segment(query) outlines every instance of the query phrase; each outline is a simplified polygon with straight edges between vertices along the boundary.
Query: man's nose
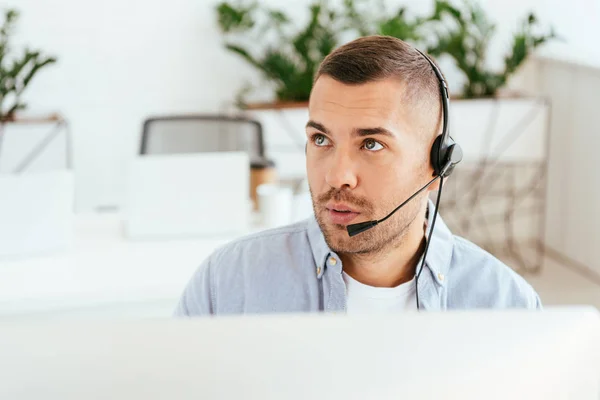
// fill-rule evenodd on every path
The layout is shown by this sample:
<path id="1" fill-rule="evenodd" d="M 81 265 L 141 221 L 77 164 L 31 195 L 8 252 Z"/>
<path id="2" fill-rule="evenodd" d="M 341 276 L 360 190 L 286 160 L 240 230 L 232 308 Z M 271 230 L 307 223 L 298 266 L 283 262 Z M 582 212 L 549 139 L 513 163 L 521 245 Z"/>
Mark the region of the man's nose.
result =
<path id="1" fill-rule="evenodd" d="M 333 156 L 329 161 L 329 165 L 326 177 L 326 182 L 330 187 L 338 189 L 352 189 L 356 187 L 358 180 L 355 163 L 350 155 L 346 151 L 342 151 L 342 148 L 335 151 Z"/>

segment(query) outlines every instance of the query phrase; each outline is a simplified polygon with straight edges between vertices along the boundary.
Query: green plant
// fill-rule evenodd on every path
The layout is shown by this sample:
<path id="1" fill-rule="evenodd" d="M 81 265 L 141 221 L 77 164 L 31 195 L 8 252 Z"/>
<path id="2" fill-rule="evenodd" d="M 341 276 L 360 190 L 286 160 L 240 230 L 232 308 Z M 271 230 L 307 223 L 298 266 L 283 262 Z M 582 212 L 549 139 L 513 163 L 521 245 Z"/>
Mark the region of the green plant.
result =
<path id="1" fill-rule="evenodd" d="M 223 2 L 217 6 L 218 23 L 226 40 L 226 48 L 240 56 L 260 71 L 267 81 L 272 84 L 278 101 L 308 101 L 314 75 L 320 63 L 331 51 L 345 40 L 375 34 L 392 36 L 426 49 L 435 57 L 447 55 L 454 59 L 456 66 L 464 73 L 466 80 L 461 96 L 466 98 L 489 97 L 497 95 L 499 89 L 506 85 L 508 79 L 528 57 L 534 48 L 557 37 L 552 29 L 549 33 L 535 34 L 537 19 L 532 13 L 526 18 L 519 31 L 514 34 L 511 51 L 504 57 L 504 68 L 500 71 L 491 70 L 487 64 L 487 50 L 496 28 L 479 4 L 471 0 L 464 0 L 461 7 L 454 6 L 450 1 L 434 0 L 434 10 L 429 16 L 409 16 L 406 7 L 400 7 L 394 11 L 386 8 L 383 0 L 343 0 L 340 7 L 334 8 L 325 0 L 316 0 L 309 6 L 310 16 L 305 26 L 297 27 L 292 22 L 297 16 L 292 18 L 283 12 L 259 5 L 257 0 L 240 0 L 235 4 Z M 253 88 L 247 84 L 239 93 L 238 104 L 244 105 L 244 98 Z"/>
<path id="2" fill-rule="evenodd" d="M 495 32 L 495 26 L 489 19 L 479 4 L 472 1 L 464 0 L 462 8 L 455 7 L 450 2 L 442 0 L 435 0 L 435 10 L 431 21 L 438 21 L 434 29 L 437 31 L 437 42 L 428 48 L 428 52 L 436 57 L 446 54 L 453 58 L 456 65 L 464 74 L 466 79 L 461 96 L 466 98 L 489 97 L 497 95 L 498 90 L 506 84 L 508 79 L 527 58 L 535 47 L 557 37 L 552 28 L 549 33 L 539 34 L 534 33 L 534 29 L 537 22 L 535 15 L 529 13 L 518 32 L 514 34 L 512 46 L 510 53 L 504 57 L 504 68 L 500 71 L 492 71 L 486 64 L 489 43 Z"/>
<path id="3" fill-rule="evenodd" d="M 305 25 L 299 27 L 292 24 L 291 20 L 297 20 L 297 16 L 291 17 L 281 11 L 261 6 L 255 1 L 249 2 L 241 0 L 236 3 L 222 2 L 216 7 L 219 26 L 226 39 L 225 47 L 238 55 L 260 71 L 264 77 L 273 85 L 277 100 L 281 102 L 304 102 L 308 100 L 312 86 L 314 76 L 320 63 L 331 51 L 345 40 L 372 34 L 390 35 L 407 41 L 416 42 L 422 38 L 420 30 L 424 20 L 419 18 L 409 19 L 406 14 L 406 8 L 400 8 L 391 14 L 386 10 L 383 0 L 378 0 L 374 6 L 373 0 L 344 0 L 339 7 L 333 7 L 327 0 L 316 0 L 309 7 L 309 18 Z M 253 88 L 247 84 L 238 95 L 238 104 L 244 106 L 245 97 Z"/>
<path id="4" fill-rule="evenodd" d="M 267 80 L 272 83 L 278 100 L 291 102 L 307 100 L 311 91 L 313 77 L 321 60 L 335 48 L 339 42 L 339 34 L 335 11 L 326 7 L 324 1 L 318 1 L 310 5 L 310 15 L 306 24 L 298 29 L 291 24 L 291 19 L 281 11 L 258 6 L 257 2 L 248 4 L 240 3 L 236 5 L 226 2 L 220 3 L 217 8 L 219 26 L 226 37 L 226 48 L 240 56 L 260 71 Z M 249 93 L 249 86 L 243 89 L 244 94 Z M 239 102 L 245 101 L 241 97 Z"/>
<path id="5" fill-rule="evenodd" d="M 24 91 L 28 86 L 35 75 L 44 67 L 55 62 L 56 58 L 43 56 L 40 51 L 25 49 L 24 54 L 20 57 L 13 57 L 10 61 L 9 58 L 11 51 L 9 43 L 18 15 L 17 10 L 6 10 L 3 24 L 0 28 L 0 120 L 5 121 L 14 118 L 15 112 L 26 108 L 26 104 L 22 102 L 21 97 Z"/>
<path id="6" fill-rule="evenodd" d="M 386 6 L 384 0 L 344 0 L 344 5 L 343 16 L 346 18 L 348 27 L 357 31 L 360 36 L 374 35 L 375 34 L 395 37 L 411 43 L 416 44 L 422 41 L 425 33 L 423 29 L 430 17 L 422 17 L 416 16 L 409 18 L 406 7 L 400 7 L 394 11 L 389 11 Z"/>

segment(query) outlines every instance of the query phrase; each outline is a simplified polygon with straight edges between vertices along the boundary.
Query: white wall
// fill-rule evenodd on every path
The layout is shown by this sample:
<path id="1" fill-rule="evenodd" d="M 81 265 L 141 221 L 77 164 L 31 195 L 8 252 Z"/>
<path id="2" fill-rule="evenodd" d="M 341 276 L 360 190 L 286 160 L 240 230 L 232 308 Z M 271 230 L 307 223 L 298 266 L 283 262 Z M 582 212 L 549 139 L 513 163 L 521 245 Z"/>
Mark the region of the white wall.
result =
<path id="1" fill-rule="evenodd" d="M 43 72 L 35 79 L 26 96 L 32 114 L 58 110 L 70 120 L 73 129 L 77 192 L 76 204 L 79 210 L 87 210 L 106 205 L 119 204 L 124 188 L 123 173 L 127 160 L 135 154 L 142 121 L 146 116 L 157 113 L 216 112 L 231 102 L 243 81 L 257 78 L 256 73 L 238 58 L 225 51 L 215 23 L 214 0 L 105 0 L 101 2 L 81 0 L 9 0 L 3 5 L 17 7 L 22 13 L 18 34 L 19 42 L 41 48 L 58 56 L 59 63 Z M 597 52 L 595 42 L 587 39 L 600 37 L 600 6 L 595 0 L 575 0 L 568 2 L 557 0 L 489 0 L 483 2 L 499 26 L 499 36 L 490 49 L 493 61 L 501 61 L 501 51 L 508 43 L 506 34 L 515 26 L 515 16 L 522 16 L 532 7 L 543 21 L 553 21 L 560 31 L 586 53 Z M 446 70 L 452 86 L 458 86 L 458 76 L 454 71 Z M 302 15 L 309 0 L 303 0 L 293 7 L 301 11 L 293 15 Z M 423 1 L 410 0 L 403 2 L 423 9 Z M 283 2 L 268 1 L 281 7 Z"/>
<path id="2" fill-rule="evenodd" d="M 600 274 L 600 264 L 596 252 L 600 234 L 600 211 L 597 206 L 600 202 L 600 178 L 597 171 L 597 150 L 600 146 L 599 128 L 594 124 L 598 114 L 597 108 L 600 101 L 600 62 L 593 66 L 549 59 L 541 59 L 536 61 L 537 89 L 539 93 L 549 98 L 552 104 L 548 191 L 547 228 L 547 244 L 552 248 Z"/>

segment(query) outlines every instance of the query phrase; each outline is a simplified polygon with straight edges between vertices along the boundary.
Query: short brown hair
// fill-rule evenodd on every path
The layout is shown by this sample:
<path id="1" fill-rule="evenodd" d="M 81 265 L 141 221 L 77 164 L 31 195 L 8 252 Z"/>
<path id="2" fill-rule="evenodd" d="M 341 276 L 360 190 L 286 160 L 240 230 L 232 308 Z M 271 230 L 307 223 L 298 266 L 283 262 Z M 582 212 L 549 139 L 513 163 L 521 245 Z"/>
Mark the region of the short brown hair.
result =
<path id="1" fill-rule="evenodd" d="M 439 116 L 435 119 L 436 135 L 441 115 L 441 97 L 439 81 L 428 61 L 414 48 L 402 40 L 389 36 L 373 35 L 356 39 L 336 49 L 323 60 L 314 78 L 315 82 L 320 76 L 325 75 L 345 84 L 361 84 L 391 78 L 396 78 L 406 86 L 401 101 L 416 109 L 425 111 L 425 117 L 431 121 L 432 114 Z"/>

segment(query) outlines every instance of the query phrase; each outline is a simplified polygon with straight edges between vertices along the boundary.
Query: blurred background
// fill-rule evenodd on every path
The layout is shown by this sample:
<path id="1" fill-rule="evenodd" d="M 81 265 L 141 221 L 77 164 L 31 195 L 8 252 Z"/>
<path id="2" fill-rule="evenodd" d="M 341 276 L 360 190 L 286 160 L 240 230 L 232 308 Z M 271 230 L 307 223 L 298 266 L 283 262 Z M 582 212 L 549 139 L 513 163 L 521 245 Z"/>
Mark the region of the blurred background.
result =
<path id="1" fill-rule="evenodd" d="M 600 304 L 600 263 L 594 252 L 600 241 L 600 180 L 595 162 L 600 136 L 594 123 L 600 98 L 600 0 L 443 1 L 355 0 L 281 2 L 273 0 L 219 2 L 204 0 L 56 1 L 16 0 L 2 2 L 0 45 L 0 317 L 89 317 L 170 316 L 184 287 L 201 261 L 219 246 L 242 235 L 310 217 L 312 210 L 305 180 L 304 129 L 312 77 L 321 60 L 336 47 L 361 35 L 380 34 L 396 36 L 428 52 L 439 62 L 451 88 L 451 134 L 464 148 L 466 157 L 444 188 L 441 214 L 454 233 L 466 237 L 506 262 L 534 286 L 545 304 Z"/>

